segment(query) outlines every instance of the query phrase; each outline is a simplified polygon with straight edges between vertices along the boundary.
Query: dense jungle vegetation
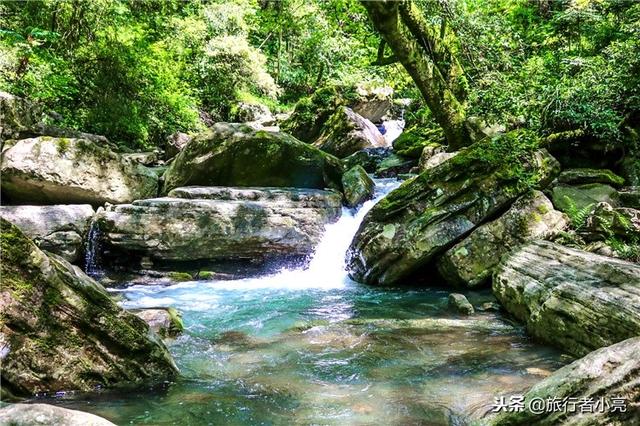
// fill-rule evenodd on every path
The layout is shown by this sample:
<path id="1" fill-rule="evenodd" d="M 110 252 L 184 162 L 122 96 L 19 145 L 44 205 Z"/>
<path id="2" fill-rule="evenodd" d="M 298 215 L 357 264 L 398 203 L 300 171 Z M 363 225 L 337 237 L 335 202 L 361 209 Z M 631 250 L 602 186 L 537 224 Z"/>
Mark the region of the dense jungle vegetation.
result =
<path id="1" fill-rule="evenodd" d="M 290 0 L 198 1 L 36 1 L 0 2 L 0 89 L 38 101 L 64 116 L 64 125 L 108 136 L 113 142 L 132 148 L 152 148 L 174 130 L 192 131 L 214 121 L 233 120 L 233 107 L 236 101 L 261 102 L 276 112 L 290 110 L 296 101 L 327 85 L 388 84 L 400 95 L 415 100 L 407 117 L 410 125 L 420 124 L 422 129 L 436 126 L 431 113 L 414 83 L 367 15 L 376 4 L 345 0 L 317 1 Z M 544 136 L 566 132 L 632 150 L 637 149 L 637 129 L 640 116 L 640 4 L 632 0 L 468 0 L 452 1 L 420 0 L 412 5 L 445 54 L 429 58 L 447 66 L 457 63 L 456 85 L 463 93 L 458 105 L 467 117 L 479 117 L 487 123 L 529 128 Z M 408 34 L 417 40 L 415 31 Z"/>

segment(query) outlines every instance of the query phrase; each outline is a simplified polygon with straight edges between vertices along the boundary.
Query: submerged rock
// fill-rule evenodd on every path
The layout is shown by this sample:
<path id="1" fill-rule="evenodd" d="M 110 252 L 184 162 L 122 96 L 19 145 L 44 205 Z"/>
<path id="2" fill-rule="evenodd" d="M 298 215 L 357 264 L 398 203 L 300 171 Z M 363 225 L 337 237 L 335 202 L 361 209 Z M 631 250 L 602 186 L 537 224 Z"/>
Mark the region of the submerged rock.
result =
<path id="1" fill-rule="evenodd" d="M 335 192 L 306 189 L 284 188 L 185 187 L 171 191 L 169 197 L 135 201 L 131 204 L 110 206 L 96 216 L 98 225 L 103 234 L 103 242 L 106 249 L 121 254 L 148 256 L 153 260 L 174 261 L 241 259 L 260 259 L 285 256 L 306 256 L 312 252 L 323 234 L 325 225 L 338 219 L 341 213 L 341 195 Z"/>
<path id="2" fill-rule="evenodd" d="M 474 308 L 464 295 L 456 293 L 451 293 L 448 297 L 448 303 L 449 307 L 453 309 L 457 312 L 464 315 L 470 315 L 474 313 Z"/>
<path id="3" fill-rule="evenodd" d="M 390 146 L 373 123 L 354 112 L 350 108 L 344 107 L 340 107 L 327 121 L 324 125 L 322 132 L 318 139 L 313 144 L 323 151 L 341 158 L 346 157 L 360 150 L 367 148 L 382 148 Z"/>
<path id="4" fill-rule="evenodd" d="M 42 249 L 59 255 L 68 261 L 73 263 L 82 258 L 84 237 L 88 232 L 91 220 L 95 212 L 89 204 L 84 205 L 18 206 L 0 206 L 0 217 L 1 217 L 17 226 Z"/>
<path id="5" fill-rule="evenodd" d="M 483 221 L 505 208 L 527 189 L 516 179 L 505 179 L 505 168 L 512 168 L 507 159 L 493 164 L 481 160 L 487 156 L 482 152 L 496 145 L 481 145 L 471 148 L 428 172 L 407 181 L 375 205 L 365 217 L 347 253 L 347 260 L 350 276 L 358 281 L 371 284 L 393 284 L 430 263 L 436 256 L 449 248 Z M 551 180 L 558 170 L 558 163 L 544 150 L 527 152 L 523 174 L 536 183 L 543 185 Z"/>
<path id="6" fill-rule="evenodd" d="M 616 187 L 622 186 L 624 183 L 624 178 L 617 175 L 610 170 L 605 169 L 576 168 L 578 169 L 567 169 L 562 171 L 558 178 L 558 182 L 569 184 L 585 184 L 598 183 L 610 185 Z"/>
<path id="7" fill-rule="evenodd" d="M 11 404 L 0 409 L 0 425 L 5 426 L 35 426 L 39 425 L 74 426 L 115 426 L 115 424 L 105 419 L 92 414 L 80 411 L 68 409 L 47 404 Z"/>
<path id="8" fill-rule="evenodd" d="M 0 294 L 3 310 L 0 322 L 0 335 L 2 343 L 2 395 L 27 396 L 37 393 L 67 390 L 92 391 L 98 386 L 109 387 L 120 383 L 167 379 L 176 375 L 177 369 L 167 349 L 143 321 L 115 304 L 105 289 L 74 266 L 57 256 L 44 254 L 15 226 L 0 218 L 2 253 L 2 287 Z"/>
<path id="9" fill-rule="evenodd" d="M 524 409 L 520 411 L 505 412 L 488 418 L 482 424 L 498 426 L 560 425 L 635 425 L 640 416 L 640 337 L 634 337 L 613 345 L 599 349 L 558 370 L 531 388 L 524 396 Z M 575 402 L 575 409 L 554 410 L 549 406 L 532 408 L 532 400 L 561 402 L 570 400 Z"/>
<path id="10" fill-rule="evenodd" d="M 340 190 L 343 167 L 338 159 L 296 139 L 284 133 L 255 130 L 248 126 L 241 124 L 217 123 L 207 132 L 198 135 L 180 152 L 164 175 L 164 193 L 181 186 L 192 185 L 289 187 L 322 189 L 329 188 Z"/>
<path id="11" fill-rule="evenodd" d="M 18 141 L 3 153 L 1 166 L 2 180 L 1 186 L 2 192 L 11 202 L 23 204 L 88 203 L 94 205 L 101 205 L 105 203 L 126 203 L 135 199 L 152 197 L 157 194 L 157 177 L 147 167 L 126 160 L 120 155 L 104 146 L 82 139 L 39 137 Z"/>
<path id="12" fill-rule="evenodd" d="M 524 246 L 505 257 L 496 271 L 493 282 L 493 293 L 507 311 L 526 324 L 528 331 L 534 336 L 559 347 L 575 355 L 581 356 L 595 349 L 615 343 L 640 334 L 640 265 L 579 250 L 572 249 L 546 241 L 535 241 Z"/>
<path id="13" fill-rule="evenodd" d="M 373 181 L 367 174 L 365 170 L 360 166 L 354 166 L 343 175 L 342 182 L 344 190 L 344 199 L 345 197 L 347 207 L 355 207 L 367 200 L 372 198 L 374 194 L 375 183 Z"/>
<path id="14" fill-rule="evenodd" d="M 175 309 L 170 307 L 168 308 L 152 308 L 132 311 L 135 315 L 147 323 L 152 331 L 153 331 L 163 338 L 174 337 L 183 332 L 184 327 L 180 313 Z"/>
<path id="15" fill-rule="evenodd" d="M 608 185 L 595 183 L 576 186 L 562 185 L 555 186 L 552 191 L 552 200 L 555 207 L 562 212 L 578 211 L 601 202 L 605 202 L 615 206 L 618 204 L 618 195 L 616 190 L 612 187 Z"/>
<path id="16" fill-rule="evenodd" d="M 533 191 L 519 198 L 504 215 L 493 221 L 479 227 L 463 240 L 447 251 L 438 261 L 437 266 L 442 276 L 451 284 L 460 286 L 475 287 L 487 282 L 502 256 L 522 243 L 535 239 L 544 239 L 552 237 L 567 226 L 568 218 L 563 214 L 553 209 L 551 202 L 539 191 Z"/>

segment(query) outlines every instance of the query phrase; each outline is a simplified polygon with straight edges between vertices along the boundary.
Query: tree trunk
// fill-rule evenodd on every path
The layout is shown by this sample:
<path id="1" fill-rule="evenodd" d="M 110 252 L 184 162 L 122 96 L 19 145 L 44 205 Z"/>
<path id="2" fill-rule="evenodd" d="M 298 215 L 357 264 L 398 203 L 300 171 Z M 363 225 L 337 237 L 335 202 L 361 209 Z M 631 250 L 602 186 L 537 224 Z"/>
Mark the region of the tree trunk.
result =
<path id="1" fill-rule="evenodd" d="M 361 1 L 376 29 L 390 47 L 398 61 L 402 64 L 414 81 L 423 96 L 435 119 L 442 128 L 451 150 L 455 150 L 473 143 L 473 136 L 466 121 L 466 110 L 467 82 L 457 56 L 455 45 L 455 35 L 444 26 L 435 26 L 430 24 L 422 17 L 421 12 L 411 0 L 400 1 L 386 0 L 384 1 Z"/>

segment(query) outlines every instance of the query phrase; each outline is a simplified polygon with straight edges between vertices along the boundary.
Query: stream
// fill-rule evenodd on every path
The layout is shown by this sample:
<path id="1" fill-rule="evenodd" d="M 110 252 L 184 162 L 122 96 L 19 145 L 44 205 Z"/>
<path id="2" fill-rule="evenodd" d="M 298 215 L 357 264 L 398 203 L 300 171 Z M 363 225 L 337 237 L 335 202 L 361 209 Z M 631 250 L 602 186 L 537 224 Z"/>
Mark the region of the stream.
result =
<path id="1" fill-rule="evenodd" d="M 358 212 L 345 209 L 340 220 L 329 226 L 307 269 L 284 269 L 271 275 L 228 281 L 169 282 L 160 280 L 146 284 L 124 285 L 109 290 L 122 296 L 124 308 L 172 306 L 182 311 L 186 332 L 167 344 L 182 374 L 178 382 L 142 389 L 61 395 L 47 402 L 94 413 L 119 424 L 167 425 L 272 424 L 395 424 L 464 425 L 491 410 L 495 397 L 520 393 L 571 360 L 555 350 L 532 342 L 521 328 L 490 308 L 465 318 L 447 309 L 448 290 L 411 288 L 411 282 L 400 288 L 379 288 L 361 285 L 350 280 L 344 269 L 344 254 L 368 208 L 399 184 L 395 179 L 377 179 L 377 199 L 367 202 Z M 487 306 L 494 300 L 489 290 L 466 294 L 475 307 Z"/>

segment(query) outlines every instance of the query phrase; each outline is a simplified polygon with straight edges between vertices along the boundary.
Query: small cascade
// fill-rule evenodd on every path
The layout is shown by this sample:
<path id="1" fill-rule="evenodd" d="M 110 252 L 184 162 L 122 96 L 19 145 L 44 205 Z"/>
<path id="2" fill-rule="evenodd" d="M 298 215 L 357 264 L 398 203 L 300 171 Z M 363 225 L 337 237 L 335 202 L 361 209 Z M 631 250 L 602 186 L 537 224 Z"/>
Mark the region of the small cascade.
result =
<path id="1" fill-rule="evenodd" d="M 99 277 L 103 275 L 103 272 L 100 266 L 101 240 L 101 232 L 96 221 L 91 221 L 90 227 L 85 245 L 85 272 L 90 276 L 95 277 Z"/>

